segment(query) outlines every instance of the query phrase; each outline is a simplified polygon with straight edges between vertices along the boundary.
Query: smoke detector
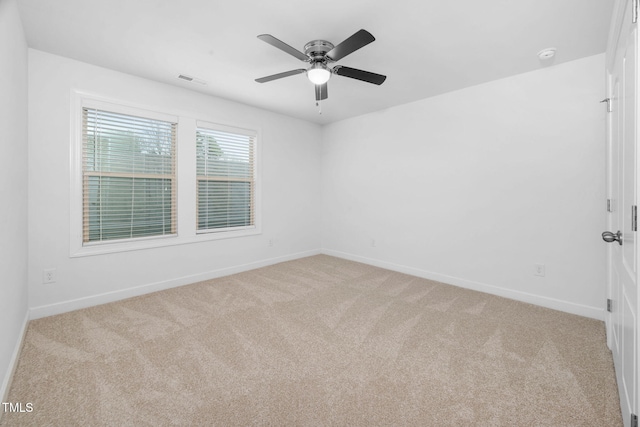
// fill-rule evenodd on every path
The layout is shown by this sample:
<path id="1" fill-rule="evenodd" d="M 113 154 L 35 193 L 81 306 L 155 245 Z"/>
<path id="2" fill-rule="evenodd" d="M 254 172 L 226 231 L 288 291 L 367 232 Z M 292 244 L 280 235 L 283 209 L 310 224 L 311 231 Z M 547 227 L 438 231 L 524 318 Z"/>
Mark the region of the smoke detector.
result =
<path id="1" fill-rule="evenodd" d="M 556 52 L 556 48 L 547 48 L 538 52 L 537 56 L 538 56 L 540 60 L 546 60 L 550 59 L 554 57 Z"/>

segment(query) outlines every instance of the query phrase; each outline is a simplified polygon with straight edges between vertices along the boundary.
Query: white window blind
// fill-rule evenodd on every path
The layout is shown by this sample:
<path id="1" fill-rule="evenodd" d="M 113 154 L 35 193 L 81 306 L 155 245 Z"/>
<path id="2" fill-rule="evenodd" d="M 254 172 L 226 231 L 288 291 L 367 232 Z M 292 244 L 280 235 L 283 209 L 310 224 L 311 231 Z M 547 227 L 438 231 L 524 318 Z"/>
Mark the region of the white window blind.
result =
<path id="1" fill-rule="evenodd" d="M 255 226 L 255 151 L 256 135 L 250 132 L 221 130 L 206 128 L 199 125 L 196 130 L 197 182 L 197 228 L 198 232 L 233 230 L 243 228 L 249 228 Z"/>
<path id="2" fill-rule="evenodd" d="M 86 243 L 176 234 L 176 186 L 175 159 L 177 123 L 84 107 L 82 122 L 83 150 L 82 154 L 83 170 L 83 242 Z"/>

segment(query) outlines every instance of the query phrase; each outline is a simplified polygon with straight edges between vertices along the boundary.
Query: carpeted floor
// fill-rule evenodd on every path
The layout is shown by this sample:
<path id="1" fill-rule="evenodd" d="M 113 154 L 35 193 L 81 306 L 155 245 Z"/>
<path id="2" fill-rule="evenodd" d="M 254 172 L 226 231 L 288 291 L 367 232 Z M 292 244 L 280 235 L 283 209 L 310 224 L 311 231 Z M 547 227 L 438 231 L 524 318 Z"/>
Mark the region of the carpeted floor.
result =
<path id="1" fill-rule="evenodd" d="M 3 414 L 1 425 L 70 426 L 130 425 L 275 426 L 371 426 L 375 425 L 464 426 L 622 426 L 611 354 L 606 345 L 604 323 L 332 257 L 321 255 L 30 322 L 8 401 L 32 404 L 33 412 Z"/>

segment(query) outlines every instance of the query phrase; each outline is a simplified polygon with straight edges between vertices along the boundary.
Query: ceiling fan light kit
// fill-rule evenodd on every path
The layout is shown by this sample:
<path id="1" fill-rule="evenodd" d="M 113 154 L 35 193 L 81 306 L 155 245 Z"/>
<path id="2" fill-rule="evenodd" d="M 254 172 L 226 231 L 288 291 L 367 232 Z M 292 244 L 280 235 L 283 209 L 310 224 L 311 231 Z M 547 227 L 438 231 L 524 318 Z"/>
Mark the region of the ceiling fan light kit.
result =
<path id="1" fill-rule="evenodd" d="M 328 67 L 327 63 L 336 62 L 359 49 L 376 40 L 370 33 L 362 29 L 357 32 L 336 46 L 326 40 L 315 40 L 308 43 L 304 46 L 304 54 L 269 34 L 258 35 L 259 39 L 295 57 L 300 60 L 312 64 L 308 69 L 297 69 L 260 78 L 254 81 L 264 83 L 274 80 L 298 74 L 306 73 L 309 80 L 315 85 L 316 101 L 328 99 L 327 83 L 333 74 L 351 78 L 374 84 L 380 85 L 386 80 L 386 76 L 366 71 L 338 65 L 332 68 Z"/>
<path id="2" fill-rule="evenodd" d="M 326 65 L 320 62 L 315 62 L 307 71 L 307 76 L 311 82 L 317 85 L 321 85 L 326 83 L 331 77 L 331 72 Z"/>

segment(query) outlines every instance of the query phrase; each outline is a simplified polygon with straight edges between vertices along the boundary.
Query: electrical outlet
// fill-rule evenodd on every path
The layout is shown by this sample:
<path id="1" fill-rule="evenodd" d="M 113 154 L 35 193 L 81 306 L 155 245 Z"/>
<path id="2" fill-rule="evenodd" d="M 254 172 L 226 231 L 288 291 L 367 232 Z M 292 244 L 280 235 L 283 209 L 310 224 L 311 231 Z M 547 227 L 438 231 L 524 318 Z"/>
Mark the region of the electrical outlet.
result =
<path id="1" fill-rule="evenodd" d="M 534 264 L 534 275 L 544 277 L 545 275 L 545 265 L 543 264 Z"/>
<path id="2" fill-rule="evenodd" d="M 56 281 L 56 269 L 45 269 L 43 272 L 43 284 L 48 284 L 57 282 Z"/>

